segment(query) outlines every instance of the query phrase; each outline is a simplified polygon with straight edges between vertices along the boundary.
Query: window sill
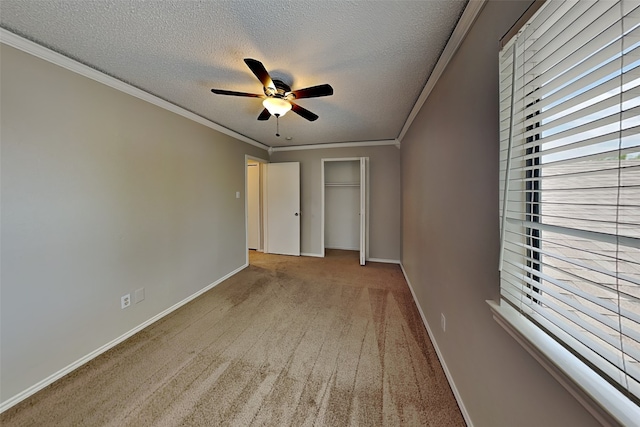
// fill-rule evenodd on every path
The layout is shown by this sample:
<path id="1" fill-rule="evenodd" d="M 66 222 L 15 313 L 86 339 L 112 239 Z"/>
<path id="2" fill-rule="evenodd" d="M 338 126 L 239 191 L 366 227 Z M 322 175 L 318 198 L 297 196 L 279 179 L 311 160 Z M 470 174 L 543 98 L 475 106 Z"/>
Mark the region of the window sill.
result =
<path id="1" fill-rule="evenodd" d="M 559 344 L 520 315 L 516 310 L 507 304 L 502 304 L 488 300 L 494 319 L 526 350 L 603 425 L 611 425 L 636 426 L 640 416 L 640 408 L 605 380 L 593 372 L 590 368 Z"/>

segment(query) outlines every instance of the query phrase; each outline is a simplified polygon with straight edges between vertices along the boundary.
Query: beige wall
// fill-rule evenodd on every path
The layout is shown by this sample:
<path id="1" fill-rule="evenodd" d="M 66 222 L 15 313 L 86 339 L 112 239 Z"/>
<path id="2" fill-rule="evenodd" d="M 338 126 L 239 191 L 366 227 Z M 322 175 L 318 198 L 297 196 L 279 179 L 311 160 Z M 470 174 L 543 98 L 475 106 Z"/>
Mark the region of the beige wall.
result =
<path id="1" fill-rule="evenodd" d="M 498 299 L 499 285 L 497 268 L 499 247 L 498 210 L 498 41 L 525 10 L 529 2 L 489 1 L 402 141 L 402 195 L 403 263 L 456 386 L 475 426 L 587 426 L 598 424 L 568 393 L 493 320 L 485 299 Z M 440 327 L 440 313 L 446 316 L 446 333 Z"/>
<path id="2" fill-rule="evenodd" d="M 10 398 L 244 265 L 246 259 L 245 246 L 244 192 L 245 154 L 266 158 L 266 152 L 140 100 L 9 47 L 1 46 L 1 378 L 1 401 Z M 120 296 L 144 286 L 147 299 L 121 311 Z M 239 200 L 234 197 L 237 190 L 243 195 Z"/>
<path id="3" fill-rule="evenodd" d="M 376 147 L 360 147 L 273 152 L 271 162 L 282 162 L 295 161 L 301 163 L 301 253 L 321 254 L 321 212 L 322 206 L 321 159 L 328 158 L 369 157 L 370 185 L 370 222 L 369 226 L 370 246 L 369 257 L 388 260 L 400 260 L 400 151 L 394 146 L 378 146 Z"/>

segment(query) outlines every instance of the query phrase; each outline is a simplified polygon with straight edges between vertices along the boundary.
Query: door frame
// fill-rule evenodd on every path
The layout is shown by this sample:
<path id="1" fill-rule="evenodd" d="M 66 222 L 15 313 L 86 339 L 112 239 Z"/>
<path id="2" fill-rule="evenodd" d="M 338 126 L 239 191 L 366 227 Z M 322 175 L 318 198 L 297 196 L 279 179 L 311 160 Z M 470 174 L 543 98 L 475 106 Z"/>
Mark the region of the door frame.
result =
<path id="1" fill-rule="evenodd" d="M 263 174 L 264 168 L 261 166 L 270 162 L 265 159 L 245 154 L 244 167 L 244 205 L 245 227 L 245 245 L 246 265 L 249 266 L 249 257 L 248 214 L 248 161 L 254 161 L 260 163 L 260 193 L 263 194 L 264 184 L 264 178 Z M 261 198 L 261 210 L 264 214 L 261 223 L 262 236 L 266 235 L 264 216 L 265 202 L 264 194 Z M 262 251 L 264 251 L 265 238 L 263 237 L 261 240 Z"/>
<path id="2" fill-rule="evenodd" d="M 320 182 L 321 190 L 321 234 L 320 238 L 321 244 L 321 256 L 325 257 L 325 162 L 358 161 L 360 171 L 362 160 L 365 164 L 365 178 L 364 193 L 363 190 L 363 186 L 360 184 L 360 198 L 365 197 L 365 217 L 364 226 L 365 246 L 364 250 L 365 254 L 365 261 L 369 261 L 369 219 L 370 215 L 369 202 L 370 187 L 369 182 L 369 157 L 345 157 L 341 158 L 321 158 L 321 178 Z M 362 231 L 360 233 L 362 237 Z"/>

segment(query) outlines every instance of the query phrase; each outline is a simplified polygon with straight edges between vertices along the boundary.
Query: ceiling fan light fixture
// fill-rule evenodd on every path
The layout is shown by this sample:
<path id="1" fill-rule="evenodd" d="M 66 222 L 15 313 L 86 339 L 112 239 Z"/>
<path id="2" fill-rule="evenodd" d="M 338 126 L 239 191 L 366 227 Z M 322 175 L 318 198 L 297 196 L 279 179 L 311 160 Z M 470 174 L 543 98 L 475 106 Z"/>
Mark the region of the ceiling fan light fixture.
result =
<path id="1" fill-rule="evenodd" d="M 263 106 L 268 110 L 270 114 L 279 117 L 283 117 L 286 113 L 292 109 L 291 103 L 281 98 L 270 97 L 263 100 Z"/>

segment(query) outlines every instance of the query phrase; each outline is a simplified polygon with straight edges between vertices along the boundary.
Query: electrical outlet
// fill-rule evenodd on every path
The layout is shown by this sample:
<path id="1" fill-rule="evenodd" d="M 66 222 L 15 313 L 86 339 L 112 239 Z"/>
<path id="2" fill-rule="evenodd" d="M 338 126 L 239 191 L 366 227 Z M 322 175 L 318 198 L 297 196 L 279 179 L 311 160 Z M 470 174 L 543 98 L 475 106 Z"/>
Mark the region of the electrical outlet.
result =
<path id="1" fill-rule="evenodd" d="M 139 303 L 144 300 L 145 296 L 144 288 L 139 288 L 141 289 L 137 289 L 135 292 L 134 300 L 136 304 Z"/>
<path id="2" fill-rule="evenodd" d="M 121 297 L 121 309 L 124 309 L 130 306 L 131 302 L 131 298 L 130 294 L 127 294 Z"/>
<path id="3" fill-rule="evenodd" d="M 442 312 L 441 315 L 441 327 L 443 331 L 446 331 L 446 319 L 444 314 Z"/>

